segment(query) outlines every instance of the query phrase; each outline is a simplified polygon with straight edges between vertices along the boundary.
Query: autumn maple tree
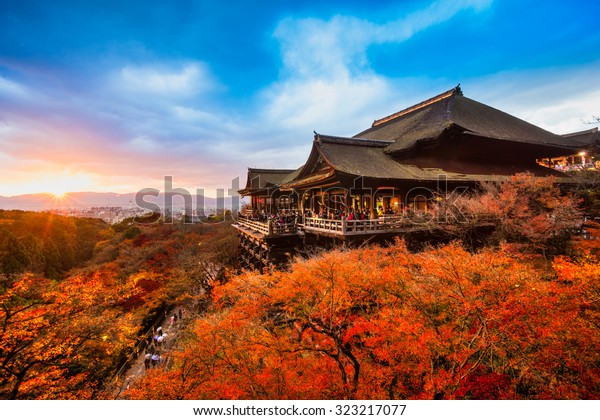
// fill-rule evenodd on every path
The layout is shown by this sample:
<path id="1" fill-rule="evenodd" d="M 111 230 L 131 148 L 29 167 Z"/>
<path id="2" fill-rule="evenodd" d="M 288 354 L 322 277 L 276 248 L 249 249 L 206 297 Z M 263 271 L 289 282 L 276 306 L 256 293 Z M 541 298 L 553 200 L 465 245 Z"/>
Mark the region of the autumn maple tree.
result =
<path id="1" fill-rule="evenodd" d="M 588 262 L 557 260 L 553 268 L 538 257 L 518 255 L 508 247 L 468 252 L 456 243 L 418 253 L 410 253 L 402 241 L 391 247 L 333 251 L 311 259 L 295 263 L 289 271 L 260 275 L 250 272 L 214 289 L 215 309 L 200 318 L 175 356 L 172 370 L 152 372 L 128 393 L 131 398 L 202 398 L 281 399 L 349 398 L 368 399 L 447 398 L 598 398 L 600 335 L 595 320 L 598 260 Z M 592 276 L 567 277 L 581 268 Z"/>
<path id="2" fill-rule="evenodd" d="M 592 399 L 600 397 L 600 238 L 600 227 L 588 221 L 585 238 L 570 239 L 582 222 L 576 199 L 557 190 L 552 181 L 518 175 L 510 183 L 485 185 L 479 197 L 460 197 L 449 211 L 471 212 L 465 223 L 446 224 L 447 232 L 465 240 L 411 252 L 401 239 L 386 247 L 366 246 L 356 249 L 335 249 L 294 262 L 283 271 L 230 273 L 224 268 L 235 266 L 236 244 L 234 233 L 226 224 L 183 226 L 161 224 L 137 225 L 130 221 L 109 227 L 57 219 L 75 245 L 84 232 L 95 240 L 81 242 L 92 255 L 85 266 L 66 273 L 64 262 L 79 260 L 77 246 L 64 254 L 52 248 L 54 242 L 24 233 L 17 222 L 5 223 L 13 232 L 3 236 L 0 252 L 13 248 L 19 252 L 1 254 L 5 275 L 0 275 L 0 397 L 5 398 L 113 398 L 106 385 L 169 305 L 185 305 L 192 321 L 180 332 L 163 368 L 149 370 L 121 396 L 142 399 L 418 399 Z M 487 236 L 470 242 L 468 230 L 487 223 Z M 55 267 L 56 280 L 44 275 L 47 267 Z"/>
<path id="3" fill-rule="evenodd" d="M 437 219 L 432 221 L 437 229 L 442 228 L 471 245 L 475 243 L 491 245 L 497 245 L 503 242 L 518 243 L 523 250 L 533 250 L 540 253 L 553 255 L 564 253 L 572 237 L 581 227 L 583 220 L 583 213 L 580 207 L 580 199 L 571 192 L 563 191 L 555 184 L 556 180 L 551 177 L 538 177 L 525 173 L 512 176 L 508 181 L 483 183 L 480 191 L 468 193 L 454 197 L 434 203 L 434 212 L 439 215 Z M 440 219 L 447 224 L 436 224 Z"/>
<path id="4" fill-rule="evenodd" d="M 72 277 L 58 284 L 44 278 L 26 275 L 16 280 L 3 279 L 3 292 L 0 296 L 0 323 L 2 333 L 0 337 L 0 394 L 5 398 L 89 398 L 94 396 L 94 382 L 104 377 L 103 372 L 112 368 L 122 349 L 130 345 L 137 329 L 128 317 L 123 315 L 119 309 L 119 303 L 132 291 L 115 283 L 113 278 L 100 275 Z"/>

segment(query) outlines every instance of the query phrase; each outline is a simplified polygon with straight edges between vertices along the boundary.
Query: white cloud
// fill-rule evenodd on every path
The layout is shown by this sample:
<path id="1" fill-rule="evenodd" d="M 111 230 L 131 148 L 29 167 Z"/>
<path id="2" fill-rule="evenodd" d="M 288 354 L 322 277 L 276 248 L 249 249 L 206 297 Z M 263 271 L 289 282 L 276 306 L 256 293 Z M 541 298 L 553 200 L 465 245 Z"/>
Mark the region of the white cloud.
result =
<path id="1" fill-rule="evenodd" d="M 168 62 L 122 65 L 112 71 L 92 96 L 74 94 L 63 106 L 75 110 L 75 114 L 96 122 L 104 131 L 96 135 L 106 140 L 93 142 L 86 140 L 81 132 L 72 133 L 60 142 L 68 147 L 69 160 L 89 162 L 101 154 L 103 159 L 94 168 L 103 173 L 118 173 L 122 176 L 136 173 L 143 178 L 167 170 L 178 176 L 198 177 L 206 182 L 210 179 L 229 176 L 245 166 L 290 167 L 302 164 L 310 148 L 313 129 L 327 134 L 350 135 L 369 126 L 373 119 L 394 111 L 403 84 L 376 74 L 370 69 L 366 57 L 367 48 L 374 43 L 400 42 L 431 25 L 449 18 L 464 8 L 475 8 L 476 2 L 435 2 L 424 10 L 388 23 L 376 24 L 359 18 L 338 16 L 328 21 L 309 19 L 285 20 L 279 25 L 275 35 L 281 43 L 284 69 L 281 79 L 259 93 L 255 99 L 257 107 L 222 109 L 205 93 L 220 86 L 206 64 L 200 61 Z M 102 151 L 89 144 L 103 144 Z M 65 97 L 53 94 L 53 100 Z"/>
<path id="2" fill-rule="evenodd" d="M 306 138 L 310 138 L 313 129 L 324 133 L 335 134 L 350 134 L 369 120 L 369 115 L 373 116 L 380 112 L 385 112 L 381 108 L 382 103 L 388 107 L 394 90 L 387 79 L 374 75 L 366 75 L 362 77 L 351 78 L 347 74 L 333 80 L 324 79 L 298 80 L 291 80 L 280 85 L 276 85 L 266 93 L 268 104 L 265 109 L 265 117 L 271 125 L 283 127 L 287 130 L 300 131 Z"/>
<path id="3" fill-rule="evenodd" d="M 150 152 L 155 151 L 159 149 L 160 145 L 156 140 L 149 136 L 145 135 L 140 135 L 130 140 L 127 145 L 131 148 L 137 152 Z"/>
<path id="4" fill-rule="evenodd" d="M 176 105 L 172 107 L 173 114 L 176 118 L 186 122 L 197 123 L 214 123 L 218 122 L 219 118 L 214 114 L 194 108 L 184 106 Z"/>
<path id="5" fill-rule="evenodd" d="M 494 107 L 554 133 L 561 134 L 585 130 L 592 127 L 581 122 L 591 119 L 593 115 L 600 115 L 600 86 L 594 82 L 600 73 L 600 61 L 590 64 L 573 67 L 550 68 L 504 72 L 475 79 L 464 83 L 464 91 L 466 96 Z"/>
<path id="6" fill-rule="evenodd" d="M 15 98 L 24 99 L 29 98 L 31 95 L 29 89 L 15 82 L 2 77 L 0 77 L 0 96 L 6 96 Z"/>
<path id="7" fill-rule="evenodd" d="M 171 68 L 163 68 L 163 66 L 126 66 L 121 69 L 119 76 L 119 87 L 125 90 L 141 93 L 164 95 L 170 96 L 174 95 L 179 96 L 191 96 L 211 88 L 214 84 L 209 71 L 203 63 L 195 62 L 182 65 L 175 69 Z"/>
<path id="8" fill-rule="evenodd" d="M 312 19 L 286 19 L 281 21 L 274 32 L 274 36 L 280 43 L 283 62 L 282 76 L 283 80 L 268 87 L 263 93 L 265 121 L 272 127 L 280 127 L 297 134 L 300 129 L 304 139 L 309 140 L 313 129 L 320 132 L 343 135 L 351 135 L 368 127 L 372 120 L 396 111 L 393 107 L 404 102 L 400 92 L 410 92 L 412 80 L 394 80 L 378 75 L 371 69 L 367 57 L 367 49 L 374 44 L 404 42 L 420 31 L 449 20 L 461 11 L 470 9 L 478 12 L 490 6 L 492 0 L 464 0 L 460 1 L 437 1 L 424 8 L 380 24 L 350 16 L 335 16 L 328 20 Z"/>
<path id="9" fill-rule="evenodd" d="M 491 0 L 473 0 L 451 1 L 441 0 L 432 3 L 429 7 L 412 13 L 404 17 L 381 24 L 376 24 L 367 20 L 345 16 L 335 16 L 328 21 L 317 19 L 284 19 L 277 27 L 274 33 L 281 45 L 281 50 L 285 71 L 296 77 L 333 77 L 350 71 L 363 70 L 369 67 L 366 52 L 369 45 L 391 42 L 404 42 L 415 34 L 432 26 L 449 20 L 462 10 L 473 9 L 477 12 L 489 7 Z"/>
<path id="10" fill-rule="evenodd" d="M 11 126 L 8 122 L 8 121 L 0 119 L 0 136 L 10 134 L 13 130 L 14 132 L 15 128 Z"/>
<path id="11" fill-rule="evenodd" d="M 592 127 L 584 125 L 583 121 L 589 121 L 593 115 L 598 115 L 600 95 L 600 88 L 583 94 L 579 93 L 564 98 L 559 102 L 552 102 L 533 109 L 525 113 L 525 117 L 531 122 L 557 134 L 564 134 L 588 129 Z"/>

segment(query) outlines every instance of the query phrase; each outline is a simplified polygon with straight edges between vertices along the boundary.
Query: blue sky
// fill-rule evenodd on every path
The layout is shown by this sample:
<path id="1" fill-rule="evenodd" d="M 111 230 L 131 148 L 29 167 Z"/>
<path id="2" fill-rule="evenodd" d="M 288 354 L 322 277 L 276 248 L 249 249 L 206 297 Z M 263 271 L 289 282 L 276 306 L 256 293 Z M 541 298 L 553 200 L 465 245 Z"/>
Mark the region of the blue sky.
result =
<path id="1" fill-rule="evenodd" d="M 246 167 L 296 167 L 304 163 L 312 142 L 312 132 L 350 136 L 368 127 L 373 121 L 460 84 L 466 96 L 495 107 L 554 132 L 563 133 L 589 129 L 582 121 L 600 113 L 600 1 L 513 0 L 315 2 L 257 1 L 5 1 L 0 6 L 0 195 L 62 190 L 131 192 L 146 187 L 161 188 L 164 175 L 172 175 L 176 187 L 203 188 L 213 197 L 215 188 L 228 187 L 232 178 L 239 176 L 244 184 Z"/>

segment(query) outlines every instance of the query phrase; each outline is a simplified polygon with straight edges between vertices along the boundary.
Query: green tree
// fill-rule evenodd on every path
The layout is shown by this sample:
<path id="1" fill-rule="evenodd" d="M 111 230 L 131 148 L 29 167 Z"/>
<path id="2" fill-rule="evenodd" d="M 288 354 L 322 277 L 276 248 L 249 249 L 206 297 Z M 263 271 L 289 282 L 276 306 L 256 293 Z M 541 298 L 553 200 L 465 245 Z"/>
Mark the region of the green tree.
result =
<path id="1" fill-rule="evenodd" d="M 28 270 L 35 273 L 44 273 L 45 263 L 43 244 L 42 240 L 38 237 L 32 234 L 33 233 L 29 233 L 21 239 L 22 244 L 26 249 L 30 259 Z"/>
<path id="2" fill-rule="evenodd" d="M 49 278 L 55 279 L 59 277 L 60 272 L 62 271 L 61 254 L 57 246 L 52 239 L 47 238 L 43 243 L 44 269 L 44 275 Z"/>
<path id="3" fill-rule="evenodd" d="M 26 271 L 31 261 L 28 253 L 22 242 L 13 234 L 5 231 L 3 240 L 0 246 L 0 259 L 2 266 L 2 272 L 6 274 L 14 274 Z"/>

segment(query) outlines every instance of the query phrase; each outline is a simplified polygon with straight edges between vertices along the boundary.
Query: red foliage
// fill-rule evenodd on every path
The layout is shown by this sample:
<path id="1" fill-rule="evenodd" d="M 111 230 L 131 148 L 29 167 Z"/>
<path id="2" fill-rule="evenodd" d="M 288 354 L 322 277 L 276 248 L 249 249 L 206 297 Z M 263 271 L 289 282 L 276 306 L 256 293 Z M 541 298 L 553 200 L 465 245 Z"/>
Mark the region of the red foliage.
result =
<path id="1" fill-rule="evenodd" d="M 466 377 L 455 394 L 455 397 L 462 399 L 478 399 L 482 400 L 503 399 L 509 399 L 514 396 L 510 394 L 511 384 L 511 379 L 509 375 L 505 374 L 500 374 L 492 372 L 487 373 L 478 368 L 478 371 L 473 373 Z"/>
<path id="2" fill-rule="evenodd" d="M 299 262 L 288 272 L 276 272 L 268 275 L 246 274 L 214 289 L 215 311 L 196 324 L 194 337 L 178 355 L 172 371 L 145 379 L 129 395 L 134 398 L 189 398 L 292 399 L 345 398 L 369 399 L 448 398 L 600 398 L 600 379 L 596 367 L 600 362 L 600 333 L 597 320 L 598 284 L 600 263 L 557 259 L 552 270 L 537 261 L 528 262 L 503 250 L 485 250 L 472 255 L 455 244 L 417 254 L 409 253 L 403 243 L 394 247 L 331 252 L 308 261 Z"/>
<path id="3" fill-rule="evenodd" d="M 26 276 L 8 284 L 6 290 L 0 297 L 0 321 L 3 334 L 0 343 L 0 397 L 5 398 L 47 399 L 52 398 L 90 398 L 94 395 L 95 387 L 105 371 L 111 368 L 111 355 L 117 356 L 122 349 L 129 346 L 135 331 L 128 317 L 121 316 L 117 307 L 120 300 L 127 297 L 128 288 L 117 285 L 112 277 L 99 273 L 84 276 L 74 276 L 56 284 L 45 279 Z"/>

